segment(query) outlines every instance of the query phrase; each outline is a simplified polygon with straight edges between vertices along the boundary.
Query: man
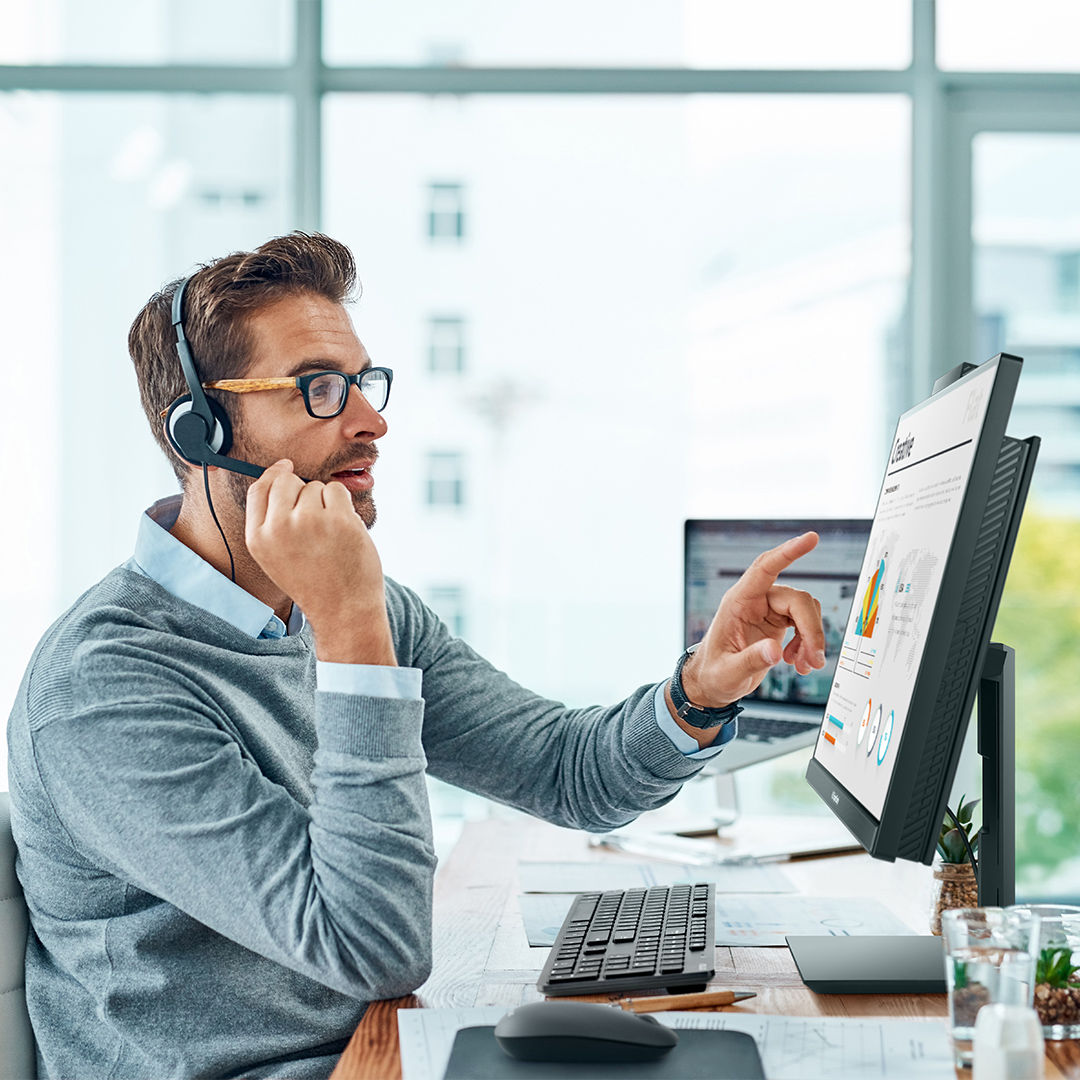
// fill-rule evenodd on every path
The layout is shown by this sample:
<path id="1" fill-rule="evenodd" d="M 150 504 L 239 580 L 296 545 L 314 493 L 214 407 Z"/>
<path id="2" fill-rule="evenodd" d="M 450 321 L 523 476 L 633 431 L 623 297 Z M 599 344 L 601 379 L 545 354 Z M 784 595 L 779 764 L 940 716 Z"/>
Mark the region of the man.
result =
<path id="1" fill-rule="evenodd" d="M 345 308 L 356 282 L 349 250 L 325 236 L 296 233 L 207 265 L 190 278 L 179 305 L 198 375 L 233 427 L 229 458 L 267 468 L 257 480 L 176 454 L 186 392 L 170 308 L 178 283 L 153 297 L 135 320 L 129 340 L 145 411 L 183 486 L 183 495 L 155 504 L 142 520 L 134 558 L 87 592 L 48 632 L 33 656 L 9 723 L 12 817 L 32 925 L 27 957 L 27 994 L 43 1076 L 327 1076 L 370 1000 L 407 994 L 429 974 L 433 853 L 424 771 L 569 827 L 606 830 L 666 801 L 735 731 L 730 708 L 782 655 L 804 672 L 824 663 L 819 607 L 809 595 L 775 585 L 776 575 L 817 541 L 811 533 L 762 556 L 725 599 L 700 649 L 682 660 L 681 683 L 642 687 L 617 706 L 571 710 L 526 691 L 455 639 L 411 591 L 384 578 L 369 530 L 374 523 L 373 474 L 390 377 L 373 369 Z"/>

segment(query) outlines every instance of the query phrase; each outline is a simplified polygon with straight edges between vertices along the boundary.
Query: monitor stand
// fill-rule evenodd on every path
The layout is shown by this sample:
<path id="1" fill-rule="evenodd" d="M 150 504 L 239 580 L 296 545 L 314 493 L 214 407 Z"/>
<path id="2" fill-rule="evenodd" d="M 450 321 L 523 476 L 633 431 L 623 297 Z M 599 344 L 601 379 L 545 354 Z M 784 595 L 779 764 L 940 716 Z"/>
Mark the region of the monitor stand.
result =
<path id="1" fill-rule="evenodd" d="M 1015 901 L 1015 649 L 993 641 L 989 646 L 980 681 L 978 697 L 978 752 L 982 758 L 982 824 L 978 848 L 978 893 L 980 906 L 1009 906 Z"/>
<path id="2" fill-rule="evenodd" d="M 946 993 L 943 943 L 939 936 L 787 936 L 787 941 L 802 980 L 808 988 L 818 993 Z"/>
<path id="3" fill-rule="evenodd" d="M 978 893 L 980 906 L 1006 906 L 1015 902 L 1015 650 L 999 643 L 990 643 L 983 668 L 978 693 L 978 751 L 982 759 L 982 799 L 983 817 L 978 856 Z M 801 977 L 808 988 L 819 993 L 945 993 L 943 939 L 932 936 L 790 936 L 786 939 Z"/>

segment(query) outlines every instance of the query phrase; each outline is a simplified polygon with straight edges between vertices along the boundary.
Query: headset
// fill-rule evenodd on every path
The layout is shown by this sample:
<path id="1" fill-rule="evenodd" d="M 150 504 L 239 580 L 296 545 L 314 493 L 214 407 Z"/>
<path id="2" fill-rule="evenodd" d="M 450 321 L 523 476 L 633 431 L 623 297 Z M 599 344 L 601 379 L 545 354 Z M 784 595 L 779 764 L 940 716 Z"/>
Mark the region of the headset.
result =
<path id="1" fill-rule="evenodd" d="M 185 289 L 191 280 L 191 275 L 180 283 L 173 295 L 171 321 L 177 335 L 176 347 L 189 393 L 178 398 L 169 406 L 166 415 L 166 433 L 171 446 L 182 459 L 196 466 L 213 466 L 256 478 L 263 474 L 264 468 L 242 460 L 225 456 L 231 447 L 232 435 L 229 418 L 223 407 L 205 395 L 184 331 L 182 309 Z"/>

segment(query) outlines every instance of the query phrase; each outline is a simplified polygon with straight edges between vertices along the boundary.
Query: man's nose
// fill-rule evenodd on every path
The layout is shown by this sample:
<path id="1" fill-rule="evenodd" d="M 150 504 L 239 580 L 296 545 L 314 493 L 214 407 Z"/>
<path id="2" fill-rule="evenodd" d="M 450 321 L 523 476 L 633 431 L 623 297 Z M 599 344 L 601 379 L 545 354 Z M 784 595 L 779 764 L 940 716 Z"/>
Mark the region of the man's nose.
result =
<path id="1" fill-rule="evenodd" d="M 387 424 L 382 414 L 376 411 L 357 385 L 350 385 L 345 408 L 341 415 L 349 436 L 354 438 L 363 435 L 376 440 L 387 433 Z"/>

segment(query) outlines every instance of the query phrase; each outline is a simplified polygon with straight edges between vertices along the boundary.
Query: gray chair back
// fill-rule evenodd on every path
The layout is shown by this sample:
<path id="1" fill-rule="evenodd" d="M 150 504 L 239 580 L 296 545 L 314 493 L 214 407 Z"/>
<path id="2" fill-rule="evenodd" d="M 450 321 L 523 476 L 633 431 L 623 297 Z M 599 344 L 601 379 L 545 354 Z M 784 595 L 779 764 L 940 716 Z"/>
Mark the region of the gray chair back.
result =
<path id="1" fill-rule="evenodd" d="M 25 988 L 25 955 L 28 925 L 28 917 L 22 889 L 15 873 L 16 850 L 11 830 L 8 792 L 0 792 L 0 1080 L 36 1080 L 36 1048 L 26 1005 Z"/>

